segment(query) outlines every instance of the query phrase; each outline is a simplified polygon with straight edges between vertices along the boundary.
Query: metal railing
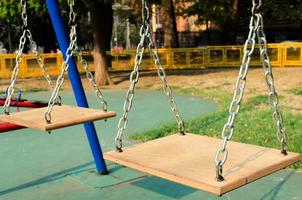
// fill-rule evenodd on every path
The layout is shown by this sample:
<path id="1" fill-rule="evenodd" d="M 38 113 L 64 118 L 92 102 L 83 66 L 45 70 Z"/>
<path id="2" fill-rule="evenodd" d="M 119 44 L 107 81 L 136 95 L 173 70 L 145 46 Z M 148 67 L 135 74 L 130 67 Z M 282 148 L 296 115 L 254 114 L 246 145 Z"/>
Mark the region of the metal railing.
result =
<path id="1" fill-rule="evenodd" d="M 239 67 L 242 57 L 243 47 L 238 45 L 232 46 L 213 46 L 197 48 L 162 49 L 159 49 L 159 54 L 162 64 L 165 69 L 190 69 L 214 67 Z M 302 43 L 276 43 L 268 45 L 271 62 L 273 67 L 287 67 L 289 66 L 302 67 Z M 111 57 L 112 67 L 108 70 L 113 71 L 131 71 L 133 66 L 135 57 L 135 50 L 126 50 L 122 51 L 112 51 L 107 54 Z M 21 63 L 19 76 L 22 78 L 38 77 L 42 77 L 43 73 L 39 68 L 34 55 L 25 53 L 23 62 Z M 49 54 L 42 54 L 45 65 L 48 69 L 50 74 L 54 76 L 59 75 L 61 65 L 63 61 L 61 54 L 57 53 L 51 53 Z M 15 64 L 15 54 L 0 54 L 0 78 L 5 79 L 10 77 Z M 152 56 L 147 51 L 142 61 L 141 70 L 153 70 L 155 68 Z M 93 72 L 93 56 L 92 52 L 86 52 L 82 55 L 88 60 L 89 67 Z M 261 66 L 259 58 L 259 51 L 256 50 L 251 62 L 251 66 Z M 83 68 L 78 61 L 79 71 L 84 72 Z"/>

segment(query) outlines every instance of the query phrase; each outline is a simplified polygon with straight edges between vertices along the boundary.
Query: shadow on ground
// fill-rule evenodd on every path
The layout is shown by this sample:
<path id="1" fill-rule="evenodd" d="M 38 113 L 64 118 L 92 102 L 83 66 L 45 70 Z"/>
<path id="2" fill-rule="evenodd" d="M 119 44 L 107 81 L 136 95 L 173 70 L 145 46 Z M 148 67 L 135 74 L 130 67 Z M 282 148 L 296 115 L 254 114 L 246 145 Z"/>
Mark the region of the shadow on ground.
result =
<path id="1" fill-rule="evenodd" d="M 0 192 L 0 196 L 5 195 L 9 193 L 14 192 L 36 186 L 47 183 L 55 181 L 63 178 L 67 176 L 68 174 L 73 173 L 77 173 L 88 170 L 85 168 L 94 164 L 94 162 L 89 162 L 81 165 L 80 165 L 55 173 L 49 175 L 35 180 L 30 181 L 26 183 L 21 184 L 11 188 L 1 191 Z"/>

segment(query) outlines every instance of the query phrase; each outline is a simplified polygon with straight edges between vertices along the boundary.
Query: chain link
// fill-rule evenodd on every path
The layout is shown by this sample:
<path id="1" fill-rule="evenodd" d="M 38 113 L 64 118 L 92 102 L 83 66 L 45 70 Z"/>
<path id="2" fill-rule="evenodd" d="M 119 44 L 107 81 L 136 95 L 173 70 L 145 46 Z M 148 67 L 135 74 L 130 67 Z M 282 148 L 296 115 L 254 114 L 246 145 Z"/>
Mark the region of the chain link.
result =
<path id="1" fill-rule="evenodd" d="M 58 78 L 52 94 L 48 104 L 48 106 L 45 112 L 45 118 L 47 123 L 51 123 L 51 112 L 53 108 L 53 107 L 56 103 L 60 89 L 65 79 L 64 75 L 68 70 L 69 66 L 69 62 L 73 55 L 73 51 L 76 54 L 85 70 L 86 74 L 87 77 L 91 84 L 94 89 L 96 95 L 100 101 L 101 101 L 103 110 L 106 111 L 108 110 L 108 106 L 106 101 L 104 99 L 103 95 L 101 91 L 97 85 L 95 79 L 93 75 L 89 70 L 87 61 L 83 58 L 81 49 L 78 47 L 77 42 L 77 31 L 76 14 L 74 10 L 74 0 L 68 0 L 69 9 L 69 15 L 70 35 L 69 33 L 70 43 L 65 54 L 65 59 L 61 66 L 61 72 Z"/>
<path id="2" fill-rule="evenodd" d="M 123 108 L 123 114 L 118 123 L 118 130 L 117 135 L 115 139 L 116 147 L 116 151 L 121 152 L 122 152 L 123 143 L 122 139 L 124 132 L 127 127 L 128 123 L 128 115 L 132 107 L 135 93 L 135 88 L 139 78 L 139 67 L 141 64 L 145 49 L 145 42 L 146 36 L 148 32 L 148 27 L 145 26 L 145 20 L 150 18 L 149 17 L 149 13 L 148 6 L 145 10 L 146 5 L 144 0 L 142 0 L 142 15 L 143 23 L 140 28 L 140 41 L 138 45 L 137 46 L 135 60 L 134 68 L 130 75 L 130 85 L 126 95 L 126 97 Z"/>
<path id="3" fill-rule="evenodd" d="M 251 57 L 255 50 L 256 38 L 257 34 L 256 32 L 259 26 L 260 20 L 259 16 L 254 14 L 256 10 L 260 8 L 261 4 L 261 0 L 257 4 L 255 0 L 253 0 L 252 16 L 251 16 L 250 20 L 248 37 L 244 45 L 243 52 L 243 56 L 241 65 L 234 91 L 232 100 L 229 109 L 229 116 L 227 121 L 223 127 L 221 135 L 223 142 L 222 146 L 219 149 L 216 154 L 215 160 L 216 168 L 216 177 L 217 181 L 223 181 L 224 179 L 222 175 L 223 171 L 223 166 L 228 158 L 227 142 L 233 138 L 234 130 L 234 123 L 237 116 L 240 110 L 240 106 L 243 96 L 246 85 L 246 79 L 248 72 L 249 66 L 251 59 Z"/>
<path id="4" fill-rule="evenodd" d="M 92 86 L 94 90 L 94 92 L 97 98 L 98 98 L 102 105 L 102 109 L 105 111 L 109 110 L 108 109 L 108 105 L 107 102 L 104 97 L 100 89 L 97 85 L 95 79 L 95 78 L 92 73 L 89 69 L 86 59 L 84 59 L 82 50 L 78 47 L 77 40 L 76 41 L 74 45 L 74 51 L 84 69 L 88 80 Z M 76 35 L 76 29 L 77 25 L 76 20 L 77 15 L 75 11 L 74 10 L 74 0 L 68 0 L 69 8 L 70 6 L 69 17 L 69 22 L 70 26 L 74 27 L 75 30 L 74 31 Z"/>
<path id="5" fill-rule="evenodd" d="M 273 109 L 273 118 L 276 124 L 277 130 L 277 136 L 280 143 L 281 149 L 281 153 L 285 155 L 287 155 L 286 147 L 287 139 L 287 135 L 286 135 L 283 123 L 283 119 L 282 114 L 279 108 L 279 98 L 275 88 L 274 79 L 271 65 L 270 60 L 267 49 L 267 45 L 266 36 L 264 32 L 264 27 L 263 18 L 261 14 L 256 14 L 259 15 L 260 20 L 260 24 L 257 29 L 257 33 L 258 41 L 260 52 L 261 59 L 264 71 L 265 79 L 268 87 L 269 93 L 269 101 Z"/>
<path id="6" fill-rule="evenodd" d="M 65 53 L 65 59 L 61 66 L 61 72 L 57 79 L 56 84 L 54 88 L 51 96 L 48 103 L 48 107 L 46 108 L 45 115 L 45 119 L 47 123 L 51 123 L 51 112 L 56 102 L 60 89 L 64 82 L 65 78 L 65 74 L 67 71 L 69 67 L 69 65 L 68 64 L 73 55 L 73 50 L 75 47 L 76 42 L 77 40 L 76 29 L 75 18 L 70 18 L 69 20 L 69 24 L 73 23 L 70 28 L 70 33 L 69 35 L 70 43 Z M 70 12 L 73 12 L 73 4 L 74 2 L 69 0 L 68 2 L 69 6 Z M 69 14 L 69 17 L 73 15 Z"/>
<path id="7" fill-rule="evenodd" d="M 27 17 L 28 19 L 27 14 L 27 0 L 20 0 L 21 10 L 21 16 L 23 23 L 23 30 L 27 29 L 28 24 Z"/>
<path id="8" fill-rule="evenodd" d="M 19 46 L 15 61 L 16 62 L 13 71 L 10 85 L 7 90 L 7 96 L 5 102 L 3 106 L 5 114 L 9 115 L 10 111 L 10 107 L 12 95 L 13 95 L 15 90 L 15 86 L 18 76 L 20 68 L 20 65 L 22 61 L 22 55 L 26 41 L 26 30 L 23 30 L 22 36 L 20 37 Z"/>
<path id="9" fill-rule="evenodd" d="M 32 52 L 34 53 L 38 64 L 43 73 L 44 77 L 46 80 L 50 88 L 53 89 L 53 87 L 49 72 L 46 68 L 45 65 L 45 64 L 39 52 L 38 53 L 38 48 L 34 40 L 33 39 L 31 32 L 28 29 L 27 32 L 27 37 L 29 40 Z"/>
<path id="10" fill-rule="evenodd" d="M 22 61 L 22 56 L 24 48 L 27 38 L 27 15 L 26 11 L 27 7 L 26 0 L 20 0 L 21 10 L 21 16 L 23 23 L 23 31 L 21 37 L 20 36 L 19 46 L 15 61 L 15 67 L 14 67 L 11 79 L 11 81 L 10 85 L 7 90 L 7 95 L 6 100 L 3 106 L 5 114 L 7 114 L 7 116 L 10 112 L 10 107 L 12 95 L 13 95 L 15 90 L 15 86 L 18 76 L 20 69 L 20 65 Z"/>
<path id="11" fill-rule="evenodd" d="M 244 46 L 242 62 L 236 84 L 233 96 L 229 110 L 229 116 L 228 120 L 224 126 L 222 130 L 221 136 L 223 141 L 222 145 L 217 152 L 215 159 L 216 169 L 216 177 L 217 181 L 223 181 L 224 179 L 222 175 L 223 171 L 223 166 L 228 158 L 227 142 L 232 139 L 234 132 L 234 125 L 235 119 L 238 114 L 240 110 L 240 106 L 243 96 L 246 84 L 246 79 L 250 63 L 251 57 L 255 50 L 256 40 L 257 38 L 258 42 L 260 51 L 260 55 L 264 70 L 266 82 L 268 86 L 269 92 L 269 99 L 272 106 L 274 110 L 273 117 L 276 123 L 277 127 L 277 133 L 281 146 L 281 152 L 285 155 L 287 155 L 286 148 L 286 144 L 287 138 L 283 127 L 283 118 L 278 106 L 279 100 L 278 96 L 276 92 L 275 87 L 270 61 L 267 50 L 267 43 L 263 27 L 263 18 L 260 9 L 262 4 L 262 0 L 252 0 L 252 15 L 250 21 L 248 38 L 247 39 Z"/>
<path id="12" fill-rule="evenodd" d="M 109 110 L 108 109 L 108 105 L 106 100 L 105 100 L 103 95 L 100 89 L 97 85 L 95 79 L 95 78 L 90 70 L 89 70 L 87 61 L 83 58 L 83 53 L 77 45 L 76 43 L 75 45 L 75 52 L 80 61 L 80 62 L 84 69 L 86 74 L 86 76 L 92 86 L 94 90 L 94 92 L 97 97 L 101 103 L 102 105 L 102 109 L 105 111 Z"/>
<path id="13" fill-rule="evenodd" d="M 149 31 L 147 35 L 148 40 L 149 42 L 148 47 L 151 53 L 155 63 L 156 68 L 157 66 L 157 71 L 158 75 L 162 81 L 162 83 L 163 89 L 165 94 L 169 100 L 170 107 L 176 119 L 178 126 L 179 132 L 183 135 L 185 135 L 185 130 L 184 123 L 179 113 L 179 111 L 175 100 L 171 89 L 169 85 L 167 80 L 166 73 L 160 61 L 159 55 L 158 54 L 158 50 L 156 46 L 153 41 L 151 32 Z M 149 28 L 150 31 L 151 29 L 151 27 L 147 20 L 147 25 Z"/>
<path id="14" fill-rule="evenodd" d="M 123 108 L 123 114 L 118 123 L 118 130 L 117 135 L 115 139 L 116 145 L 116 152 L 122 152 L 123 142 L 123 136 L 124 132 L 127 127 L 128 123 L 128 115 L 132 107 L 135 92 L 135 88 L 139 78 L 139 67 L 141 63 L 145 49 L 145 44 L 148 40 L 148 48 L 150 51 L 154 60 L 155 64 L 157 68 L 158 75 L 163 83 L 163 88 L 164 92 L 169 99 L 169 103 L 177 121 L 179 130 L 181 134 L 185 134 L 185 130 L 183 121 L 180 115 L 175 101 L 173 95 L 172 91 L 168 84 L 165 71 L 161 64 L 158 54 L 157 48 L 153 41 L 152 36 L 152 31 L 151 27 L 149 23 L 150 14 L 148 6 L 145 0 L 142 0 L 142 20 L 143 22 L 140 29 L 140 41 L 137 47 L 136 52 L 134 68 L 130 75 L 130 84 L 129 89 L 127 92 L 126 97 Z"/>
<path id="15" fill-rule="evenodd" d="M 16 81 L 17 81 L 18 75 L 20 69 L 20 65 L 22 61 L 22 56 L 25 44 L 27 39 L 29 40 L 30 47 L 33 53 L 34 53 L 38 64 L 43 73 L 46 80 L 51 89 L 53 89 L 50 76 L 48 71 L 45 67 L 44 61 L 38 51 L 38 47 L 33 39 L 31 32 L 27 27 L 28 26 L 27 19 L 28 19 L 27 12 L 27 7 L 26 0 L 20 0 L 21 8 L 21 16 L 23 23 L 23 31 L 22 35 L 20 39 L 18 52 L 16 58 L 16 63 L 13 72 L 11 80 L 11 83 L 7 90 L 7 96 L 6 101 L 4 105 L 6 115 L 10 113 L 10 110 L 11 98 L 14 93 Z M 57 98 L 57 103 L 61 103 L 61 98 Z"/>

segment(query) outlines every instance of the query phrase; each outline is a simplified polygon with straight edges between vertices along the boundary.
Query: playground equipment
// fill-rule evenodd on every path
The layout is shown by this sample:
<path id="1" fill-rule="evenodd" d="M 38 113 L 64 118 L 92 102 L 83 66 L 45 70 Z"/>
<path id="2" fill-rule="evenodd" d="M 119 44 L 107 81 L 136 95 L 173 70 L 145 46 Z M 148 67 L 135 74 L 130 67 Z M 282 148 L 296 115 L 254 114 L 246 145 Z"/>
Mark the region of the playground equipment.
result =
<path id="1" fill-rule="evenodd" d="M 99 119 L 104 119 L 115 116 L 115 112 L 107 111 L 107 105 L 99 88 L 96 86 L 93 74 L 88 69 L 87 61 L 82 56 L 82 51 L 78 48 L 76 30 L 77 26 L 76 21 L 76 14 L 73 9 L 74 5 L 74 1 L 68 1 L 70 10 L 69 17 L 70 33 L 69 37 L 66 35 L 63 22 L 57 0 L 47 0 L 46 2 L 51 19 L 53 25 L 57 36 L 60 48 L 63 53 L 64 61 L 61 68 L 61 73 L 56 82 L 56 86 L 52 87 L 53 91 L 50 99 L 47 108 L 36 109 L 10 114 L 11 97 L 15 89 L 15 84 L 17 80 L 19 71 L 19 67 L 22 60 L 22 55 L 25 43 L 28 38 L 32 46 L 36 47 L 32 39 L 31 32 L 27 27 L 26 0 L 20 0 L 22 9 L 23 33 L 20 39 L 19 49 L 16 58 L 16 63 L 8 90 L 8 94 L 4 106 L 6 115 L 1 115 L 0 120 L 3 121 L 34 129 L 50 131 L 54 129 L 73 125 L 83 123 L 85 128 L 88 139 L 95 162 L 98 174 L 107 174 L 108 172 L 103 157 L 102 152 L 93 122 L 91 121 Z M 103 106 L 103 110 L 88 109 L 88 104 L 77 68 L 73 56 L 73 52 L 80 58 L 81 62 L 85 69 L 86 74 L 94 89 L 96 94 Z M 77 103 L 79 107 L 71 106 L 61 106 L 61 99 L 58 94 L 61 87 L 64 81 L 64 75 L 67 70 L 69 75 L 71 84 L 74 92 Z M 34 47 L 34 51 L 39 59 L 39 54 Z M 47 72 L 43 65 L 43 70 Z M 39 64 L 41 60 L 37 59 Z M 49 81 L 49 75 L 46 79 Z"/>
<path id="2" fill-rule="evenodd" d="M 39 108 L 46 107 L 48 104 L 46 102 L 36 101 L 30 101 L 26 99 L 22 99 L 22 92 L 19 88 L 18 97 L 16 98 L 11 98 L 10 106 L 18 108 L 17 109 L 18 112 L 19 110 L 19 108 Z M 25 128 L 25 127 L 14 124 L 8 123 L 0 123 L 0 133 L 21 129 Z M 0 106 L 4 106 L 5 102 L 7 98 L 5 97 L 4 97 L 0 99 Z"/>
<path id="3" fill-rule="evenodd" d="M 20 88 L 18 91 L 18 97 L 14 99 L 11 97 L 16 89 L 15 86 L 15 82 L 17 81 L 17 77 L 19 72 L 19 65 L 21 64 L 23 51 L 27 38 L 29 41 L 30 48 L 35 55 L 35 57 L 40 69 L 41 69 L 46 80 L 50 88 L 53 88 L 52 82 L 48 71 L 45 67 L 44 61 L 38 51 L 37 45 L 33 39 L 30 29 L 28 29 L 27 15 L 26 10 L 26 1 L 21 1 L 22 14 L 23 26 L 23 32 L 20 41 L 19 46 L 19 50 L 16 56 L 16 64 L 14 69 L 10 87 L 9 86 L 6 92 L 6 96 L 0 99 L 0 105 L 5 107 L 5 114 L 9 115 L 11 106 L 19 108 L 19 107 L 32 108 L 36 108 L 47 107 L 47 103 L 35 101 L 29 101 L 25 99 L 21 99 L 22 93 Z M 24 127 L 19 125 L 7 123 L 1 123 L 0 125 L 2 132 L 19 129 Z"/>
<path id="4" fill-rule="evenodd" d="M 47 102 L 37 101 L 33 100 L 35 101 L 24 99 L 11 99 L 10 106 L 13 106 L 18 108 L 22 107 L 23 108 L 38 108 L 45 107 L 49 104 Z M 4 97 L 0 99 L 0 106 L 4 106 L 6 99 L 6 97 Z"/>
<path id="5" fill-rule="evenodd" d="M 109 152 L 105 154 L 105 158 L 111 161 L 173 181 L 205 191 L 220 195 L 281 169 L 300 160 L 300 155 L 286 151 L 286 137 L 283 126 L 282 116 L 278 107 L 278 98 L 275 88 L 270 62 L 267 53 L 267 47 L 263 27 L 262 15 L 260 11 L 261 1 L 253 0 L 253 4 L 249 35 L 244 48 L 244 55 L 232 102 L 229 111 L 230 115 L 227 122 L 222 131 L 222 147 L 217 151 L 216 147 L 220 144 L 221 140 L 185 133 L 185 128 L 166 78 L 165 72 L 160 62 L 155 44 L 153 43 L 149 21 L 149 10 L 145 0 L 142 0 L 142 14 L 143 22 L 140 33 L 141 39 L 138 45 L 135 65 L 130 77 L 131 84 L 126 97 L 123 115 L 119 121 L 116 142 L 116 152 Z M 88 71 L 87 62 L 81 57 L 82 53 L 77 45 L 75 14 L 73 10 L 74 1 L 68 1 L 70 9 L 70 43 L 69 46 L 56 0 L 46 0 L 51 19 L 54 26 L 65 61 L 62 65 L 62 71 L 58 78 L 47 108 L 37 109 L 15 113 L 10 115 L 1 115 L 0 119 L 33 128 L 47 131 L 80 123 L 84 123 L 87 134 L 99 173 L 108 173 L 104 163 L 100 146 L 91 120 L 113 117 L 116 113 L 107 111 L 107 104 L 100 91 L 96 86 L 92 74 Z M 128 122 L 128 115 L 131 109 L 134 98 L 135 88 L 139 78 L 139 68 L 145 49 L 146 40 L 157 67 L 158 74 L 162 81 L 164 90 L 177 121 L 180 134 L 170 136 L 128 148 L 123 149 L 122 138 Z M 274 117 L 276 121 L 281 147 L 281 153 L 276 150 L 228 141 L 232 139 L 234 132 L 234 125 L 235 119 L 238 114 L 246 83 L 246 78 L 251 57 L 255 48 L 257 38 L 261 57 L 265 71 L 265 75 L 270 91 L 269 97 L 274 108 Z M 72 57 L 73 51 L 79 56 L 88 77 L 94 88 L 97 95 L 103 106 L 103 111 L 71 106 L 60 106 L 55 104 L 60 102 L 58 94 L 64 81 L 64 73 L 68 70 L 77 101 L 79 106 L 88 107 L 78 72 Z M 20 41 L 20 47 L 16 59 L 16 64 L 12 78 L 12 82 L 8 90 L 8 96 L 5 100 L 5 112 L 9 114 L 9 108 L 11 104 L 11 97 L 14 91 L 26 37 L 32 36 L 27 28 L 26 2 L 21 0 L 24 31 Z M 215 155 L 216 170 L 211 161 Z M 229 152 L 231 155 L 230 162 L 226 163 Z M 227 170 L 222 170 L 225 163 Z"/>
<path id="6" fill-rule="evenodd" d="M 231 104 L 229 108 L 229 117 L 222 130 L 222 142 L 222 146 L 217 150 L 221 140 L 212 138 L 185 133 L 183 122 L 178 112 L 177 107 L 172 94 L 165 77 L 165 73 L 161 65 L 157 54 L 157 50 L 152 40 L 151 30 L 149 22 L 149 10 L 146 1 L 142 0 L 142 16 L 143 22 L 140 31 L 141 40 L 137 48 L 134 68 L 131 74 L 130 79 L 131 84 L 128 90 L 124 106 L 124 113 L 119 122 L 116 140 L 116 151 L 108 152 L 104 154 L 105 159 L 125 166 L 205 191 L 220 195 L 284 168 L 300 160 L 300 155 L 286 151 L 286 146 L 287 140 L 283 124 L 282 115 L 278 107 L 279 100 L 275 88 L 273 75 L 269 57 L 267 51 L 267 44 L 263 26 L 263 20 L 261 12 L 261 0 L 253 0 L 252 15 L 250 20 L 249 33 L 244 48 L 244 53 L 241 66 Z M 144 45 L 146 40 L 150 43 L 148 46 L 154 59 L 158 70 L 158 74 L 162 80 L 165 93 L 170 98 L 170 104 L 177 120 L 180 134 L 166 137 L 127 148 L 122 149 L 122 137 L 128 123 L 128 115 L 131 109 L 134 96 L 135 86 L 139 78 L 139 68 L 145 49 Z M 278 140 L 279 138 L 281 149 L 281 154 L 277 150 L 234 142 L 227 142 L 233 138 L 234 130 L 234 123 L 240 109 L 240 106 L 246 84 L 246 80 L 251 58 L 254 52 L 256 44 L 256 39 L 260 48 L 260 54 L 269 91 L 269 99 L 274 111 L 273 116 L 277 126 Z M 215 165 L 211 165 L 212 158 L 215 157 Z M 230 155 L 230 162 L 226 163 L 229 153 Z M 222 171 L 225 163 L 227 169 Z"/>
<path id="7" fill-rule="evenodd" d="M 74 4 L 73 0 L 69 2 L 70 8 L 69 21 L 70 27 L 70 40 L 71 42 L 66 52 L 66 57 L 61 67 L 61 73 L 57 79 L 56 85 L 52 87 L 53 91 L 46 110 L 43 108 L 10 114 L 9 109 L 10 108 L 11 96 L 14 93 L 15 83 L 17 79 L 19 68 L 21 62 L 24 46 L 26 42 L 26 38 L 29 38 L 31 45 L 35 47 L 34 51 L 37 56 L 37 59 L 50 85 L 51 86 L 50 77 L 43 64 L 37 51 L 36 45 L 33 41 L 30 31 L 27 27 L 26 5 L 26 1 L 21 1 L 23 25 L 24 30 L 20 40 L 19 50 L 16 59 L 16 64 L 11 83 L 8 89 L 8 94 L 4 106 L 6 115 L 1 115 L 0 120 L 39 130 L 50 131 L 54 129 L 70 126 L 90 121 L 104 119 L 115 116 L 115 112 L 107 111 L 107 103 L 104 99 L 100 90 L 97 86 L 94 78 L 92 74 L 88 69 L 87 62 L 82 56 L 82 52 L 77 45 L 77 38 L 76 31 L 77 25 L 75 21 L 76 19 L 76 14 L 73 9 Z M 65 73 L 68 69 L 68 63 L 72 55 L 75 51 L 86 71 L 87 76 L 93 87 L 97 96 L 101 102 L 103 107 L 102 111 L 93 109 L 83 108 L 73 106 L 61 105 L 61 99 L 58 95 L 65 78 L 64 77 Z M 44 118 L 42 117 L 44 112 L 45 112 Z"/>

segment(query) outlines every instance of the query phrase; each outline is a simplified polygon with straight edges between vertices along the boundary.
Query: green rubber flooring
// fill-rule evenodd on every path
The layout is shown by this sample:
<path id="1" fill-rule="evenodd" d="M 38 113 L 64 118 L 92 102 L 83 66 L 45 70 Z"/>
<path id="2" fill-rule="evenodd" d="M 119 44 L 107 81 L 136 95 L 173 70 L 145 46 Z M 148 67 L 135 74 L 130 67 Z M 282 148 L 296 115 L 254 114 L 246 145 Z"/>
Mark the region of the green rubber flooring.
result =
<path id="1" fill-rule="evenodd" d="M 111 163 L 107 163 L 111 175 L 101 176 L 96 174 L 92 158 L 83 127 L 79 125 L 55 131 L 50 136 L 46 133 L 28 129 L 15 131 L 5 134 L 0 134 L 0 200 L 84 200 L 88 199 L 121 200 L 156 200 L 160 199 L 209 200 L 215 199 L 254 200 L 302 200 L 302 173 L 289 170 L 285 170 L 267 177 L 220 197 L 206 193 L 162 179 L 137 172 Z M 142 90 L 137 92 L 133 109 L 129 116 L 129 125 L 126 135 L 148 129 L 163 123 L 174 120 L 165 97 L 160 91 L 146 91 Z M 116 126 L 121 112 L 125 91 L 104 91 L 109 103 L 110 109 L 118 112 L 118 116 L 105 122 L 101 121 L 95 123 L 103 150 L 107 151 L 114 148 L 114 138 L 117 130 Z M 182 95 L 175 95 L 180 111 L 185 119 L 213 112 L 216 108 L 215 104 L 198 98 Z M 39 92 L 25 95 L 34 99 L 47 100 L 49 93 L 45 92 Z M 65 93 L 62 97 L 65 104 L 75 104 L 71 93 Z M 87 96 L 92 107 L 96 108 L 99 106 L 93 94 L 89 92 Z M 132 142 L 126 141 L 127 146 Z"/>

